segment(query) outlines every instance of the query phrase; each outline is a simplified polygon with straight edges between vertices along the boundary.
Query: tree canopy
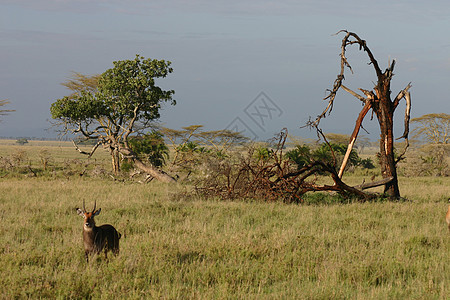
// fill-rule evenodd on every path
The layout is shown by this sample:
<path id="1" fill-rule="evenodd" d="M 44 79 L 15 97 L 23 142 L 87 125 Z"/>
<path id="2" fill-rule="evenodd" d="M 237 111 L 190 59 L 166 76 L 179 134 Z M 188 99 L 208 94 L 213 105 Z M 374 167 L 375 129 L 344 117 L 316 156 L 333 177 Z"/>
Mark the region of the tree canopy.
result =
<path id="1" fill-rule="evenodd" d="M 138 54 L 134 60 L 115 61 L 113 68 L 106 70 L 103 74 L 89 77 L 75 72 L 74 77 L 63 85 L 71 89 L 74 93 L 57 100 L 51 107 L 52 118 L 62 121 L 66 129 L 75 133 L 80 133 L 89 138 L 97 138 L 103 136 L 102 132 L 118 136 L 134 131 L 137 121 L 141 122 L 141 126 L 148 126 L 150 122 L 160 117 L 159 111 L 162 102 L 170 101 L 175 104 L 172 98 L 173 90 L 164 91 L 154 83 L 156 78 L 163 78 L 173 71 L 171 63 L 161 60 L 145 59 Z M 96 88 L 95 80 L 98 80 Z"/>

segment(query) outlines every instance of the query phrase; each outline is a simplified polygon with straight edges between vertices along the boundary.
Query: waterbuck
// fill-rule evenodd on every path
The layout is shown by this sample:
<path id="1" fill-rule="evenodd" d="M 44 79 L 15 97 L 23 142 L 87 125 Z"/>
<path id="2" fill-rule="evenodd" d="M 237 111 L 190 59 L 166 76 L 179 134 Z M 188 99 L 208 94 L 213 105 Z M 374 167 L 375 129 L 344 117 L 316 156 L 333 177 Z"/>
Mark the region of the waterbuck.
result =
<path id="1" fill-rule="evenodd" d="M 84 218 L 83 235 L 85 254 L 86 261 L 88 262 L 90 254 L 99 254 L 104 248 L 105 257 L 107 260 L 107 251 L 111 250 L 115 256 L 119 254 L 119 240 L 121 236 L 113 226 L 108 224 L 103 225 L 96 227 L 94 217 L 100 214 L 101 209 L 96 210 L 96 200 L 92 212 L 87 212 L 85 208 L 85 203 L 83 199 L 83 210 L 77 207 L 77 213 Z"/>

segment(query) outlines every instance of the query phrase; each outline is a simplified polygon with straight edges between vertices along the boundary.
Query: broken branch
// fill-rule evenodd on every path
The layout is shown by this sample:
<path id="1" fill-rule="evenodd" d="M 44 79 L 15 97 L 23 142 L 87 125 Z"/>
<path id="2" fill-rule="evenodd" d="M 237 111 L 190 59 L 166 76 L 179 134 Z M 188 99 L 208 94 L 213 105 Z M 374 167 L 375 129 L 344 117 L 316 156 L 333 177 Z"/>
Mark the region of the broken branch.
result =
<path id="1" fill-rule="evenodd" d="M 371 106 L 371 101 L 366 101 L 366 103 L 359 115 L 356 121 L 356 124 L 353 132 L 351 136 L 349 144 L 338 174 L 338 178 L 342 178 L 343 173 L 354 145 L 355 142 L 357 138 L 359 131 L 362 126 L 362 122 L 368 111 L 370 110 Z"/>
<path id="2" fill-rule="evenodd" d="M 360 190 L 363 190 L 371 188 L 376 187 L 390 183 L 394 178 L 395 177 L 388 177 L 378 181 L 374 182 L 364 183 L 360 185 L 356 186 L 353 187 Z"/>
<path id="3" fill-rule="evenodd" d="M 347 91 L 362 101 L 363 101 L 361 97 L 354 92 L 345 87 L 343 87 L 342 83 L 345 78 L 344 74 L 345 70 L 345 66 L 349 68 L 351 72 L 353 72 L 351 67 L 345 55 L 347 46 L 355 44 L 359 45 L 360 50 L 364 50 L 367 54 L 369 58 L 370 62 L 374 68 L 378 78 L 383 77 L 383 74 L 379 66 L 377 61 L 374 57 L 371 51 L 367 46 L 366 41 L 361 39 L 357 34 L 344 30 L 342 30 L 337 33 L 345 32 L 346 34 L 342 41 L 341 50 L 341 59 L 340 72 L 337 76 L 334 82 L 332 90 L 329 90 L 329 95 L 322 100 L 328 100 L 328 104 L 324 111 L 318 116 L 315 121 L 307 123 L 309 126 L 314 125 L 318 125 L 321 119 L 331 112 L 334 104 L 334 100 L 339 89 L 342 87 Z M 393 70 L 394 63 L 390 66 Z M 352 37 L 355 40 L 351 40 Z"/>
<path id="4" fill-rule="evenodd" d="M 365 102 L 366 100 L 367 99 L 362 96 L 361 96 L 355 92 L 343 85 L 341 85 L 342 88 L 349 93 L 360 100 L 360 101 Z"/>
<path id="5" fill-rule="evenodd" d="M 77 151 L 81 153 L 81 154 L 88 155 L 88 158 L 92 157 L 92 156 L 95 152 L 98 147 L 104 142 L 100 140 L 94 145 L 90 152 L 86 152 L 80 149 L 73 139 L 72 141 Z"/>

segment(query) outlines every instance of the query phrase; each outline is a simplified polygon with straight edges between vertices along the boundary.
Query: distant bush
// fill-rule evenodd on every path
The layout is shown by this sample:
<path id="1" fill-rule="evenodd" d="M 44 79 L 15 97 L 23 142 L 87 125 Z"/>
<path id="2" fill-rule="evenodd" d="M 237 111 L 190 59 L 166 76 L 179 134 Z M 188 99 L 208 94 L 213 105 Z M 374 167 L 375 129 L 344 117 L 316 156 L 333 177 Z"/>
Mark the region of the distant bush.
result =
<path id="1" fill-rule="evenodd" d="M 16 140 L 16 143 L 20 145 L 23 145 L 29 143 L 27 138 L 20 138 Z"/>
<path id="2" fill-rule="evenodd" d="M 96 145 L 97 144 L 99 140 L 97 139 L 76 139 L 75 141 L 77 145 L 92 146 Z"/>

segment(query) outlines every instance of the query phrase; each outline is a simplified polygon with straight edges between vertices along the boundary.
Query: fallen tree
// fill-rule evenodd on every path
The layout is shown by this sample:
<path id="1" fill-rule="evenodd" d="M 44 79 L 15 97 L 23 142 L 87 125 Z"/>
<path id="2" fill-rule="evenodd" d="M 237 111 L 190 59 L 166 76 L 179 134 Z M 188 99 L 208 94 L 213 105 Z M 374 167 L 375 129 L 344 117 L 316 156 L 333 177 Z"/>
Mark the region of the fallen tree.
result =
<path id="1" fill-rule="evenodd" d="M 336 192 L 346 197 L 355 197 L 362 201 L 366 201 L 378 197 L 375 193 L 364 193 L 364 189 L 386 184 L 391 178 L 356 186 L 351 186 L 342 181 L 338 173 L 335 154 L 330 144 L 325 140 L 333 158 L 329 160 L 319 160 L 307 155 L 303 166 L 298 169 L 297 164 L 286 156 L 283 151 L 288 136 L 287 129 L 283 129 L 280 133 L 275 147 L 269 151 L 267 157 L 260 159 L 255 148 L 250 148 L 246 154 L 238 159 L 213 160 L 209 165 L 207 178 L 201 178 L 195 185 L 196 192 L 203 196 L 210 197 L 219 197 L 225 199 L 243 199 L 247 198 L 260 199 L 267 201 L 276 201 L 281 200 L 287 203 L 302 203 L 304 194 L 310 192 L 327 191 Z M 318 184 L 318 178 L 328 174 L 332 180 L 334 184 Z"/>

